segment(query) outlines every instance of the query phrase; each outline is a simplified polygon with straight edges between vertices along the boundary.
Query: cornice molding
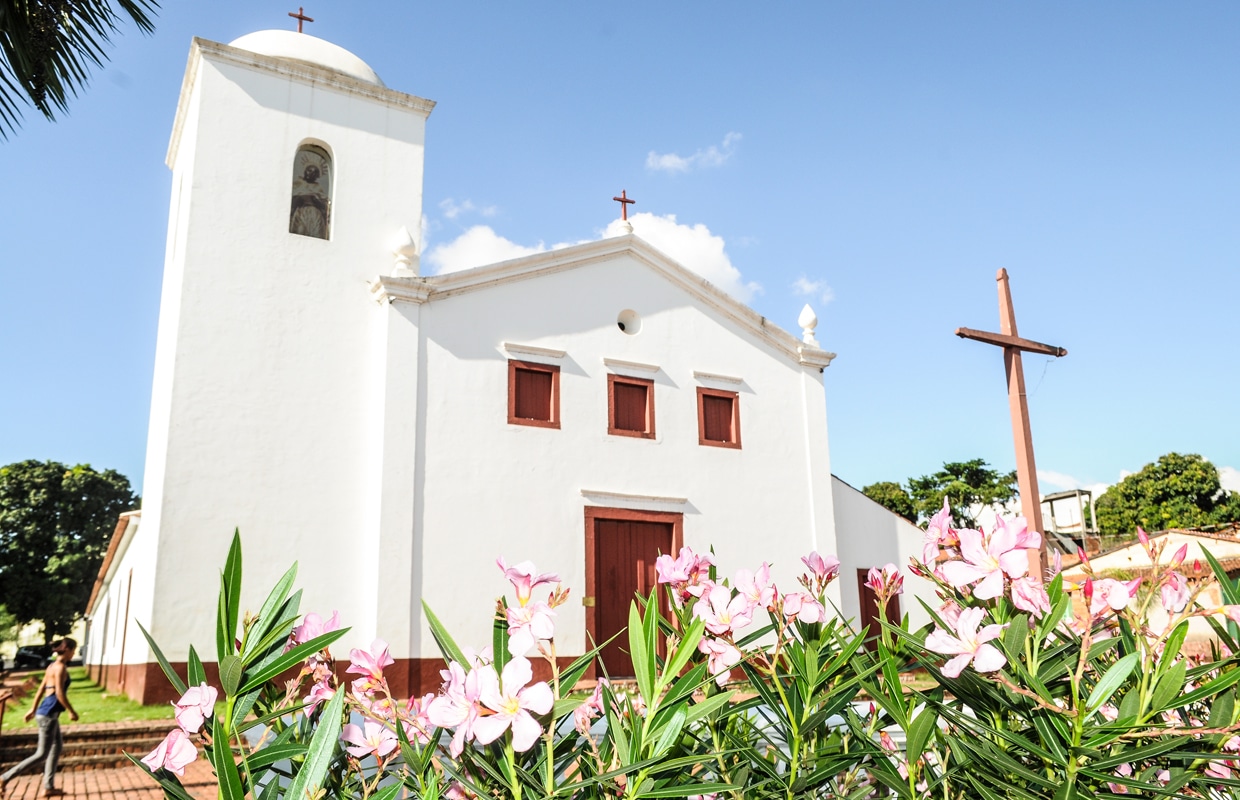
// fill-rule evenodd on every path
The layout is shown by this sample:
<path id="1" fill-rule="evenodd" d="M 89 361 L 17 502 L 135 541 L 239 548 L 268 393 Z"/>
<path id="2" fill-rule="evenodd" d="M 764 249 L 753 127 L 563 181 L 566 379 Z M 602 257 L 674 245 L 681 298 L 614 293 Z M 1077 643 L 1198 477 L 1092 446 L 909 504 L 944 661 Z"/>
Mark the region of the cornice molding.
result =
<path id="1" fill-rule="evenodd" d="M 179 145 L 193 89 L 203 58 L 221 61 L 245 68 L 266 72 L 307 84 L 315 85 L 366 98 L 390 106 L 394 106 L 421 113 L 424 117 L 428 116 L 436 105 L 435 101 L 376 85 L 323 66 L 281 57 L 269 56 L 196 37 L 192 43 L 165 164 L 172 168 Z"/>

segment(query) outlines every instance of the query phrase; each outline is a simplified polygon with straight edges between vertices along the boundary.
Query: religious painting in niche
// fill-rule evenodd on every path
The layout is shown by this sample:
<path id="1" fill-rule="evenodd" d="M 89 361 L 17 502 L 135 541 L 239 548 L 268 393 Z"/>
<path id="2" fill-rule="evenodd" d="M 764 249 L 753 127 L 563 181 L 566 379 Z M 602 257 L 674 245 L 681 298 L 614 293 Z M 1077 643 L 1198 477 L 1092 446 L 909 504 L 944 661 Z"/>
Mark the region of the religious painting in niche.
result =
<path id="1" fill-rule="evenodd" d="M 329 239 L 330 224 L 332 167 L 330 155 L 320 147 L 306 145 L 299 148 L 294 159 L 291 210 L 289 228 L 290 233 L 324 239 Z"/>

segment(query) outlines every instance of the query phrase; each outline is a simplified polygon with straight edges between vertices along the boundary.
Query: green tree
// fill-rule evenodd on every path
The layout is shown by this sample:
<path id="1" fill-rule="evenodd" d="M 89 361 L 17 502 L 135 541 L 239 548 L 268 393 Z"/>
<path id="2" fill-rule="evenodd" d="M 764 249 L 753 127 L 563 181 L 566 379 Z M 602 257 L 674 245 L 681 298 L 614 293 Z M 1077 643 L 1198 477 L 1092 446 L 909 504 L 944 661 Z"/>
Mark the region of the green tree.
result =
<path id="1" fill-rule="evenodd" d="M 73 622 L 83 613 L 119 514 L 137 507 L 138 500 L 127 478 L 113 470 L 99 472 L 86 465 L 70 467 L 60 463 L 29 460 L 0 467 L 0 601 L 21 625 L 34 621 L 43 622 L 45 639 L 68 633 Z"/>
<path id="2" fill-rule="evenodd" d="M 942 508 L 944 498 L 948 498 L 956 526 L 974 528 L 978 525 L 975 513 L 978 507 L 990 507 L 1007 504 L 1018 496 L 1017 480 L 1015 471 L 1004 473 L 991 469 L 983 459 L 978 458 L 963 462 L 947 462 L 939 472 L 908 480 L 908 485 L 915 509 L 922 520 L 926 521 Z"/>
<path id="3" fill-rule="evenodd" d="M 158 5 L 157 0 L 0 0 L 0 136 L 6 136 L 18 126 L 24 104 L 32 105 L 48 119 L 54 119 L 55 113 L 67 110 L 68 100 L 85 86 L 91 66 L 100 66 L 107 57 L 104 49 L 127 16 L 144 34 L 153 31 L 151 14 Z"/>
<path id="4" fill-rule="evenodd" d="M 900 483 L 889 481 L 884 481 L 865 486 L 862 490 L 863 494 L 893 512 L 916 524 L 918 515 L 912 498 L 908 492 Z"/>
<path id="5" fill-rule="evenodd" d="M 1110 487 L 1096 499 L 1095 508 L 1099 530 L 1104 535 L 1133 535 L 1138 525 L 1150 532 L 1172 528 L 1188 528 L 1240 521 L 1240 494 L 1226 492 L 1221 486 L 1217 468 L 1200 455 L 1169 453 Z"/>

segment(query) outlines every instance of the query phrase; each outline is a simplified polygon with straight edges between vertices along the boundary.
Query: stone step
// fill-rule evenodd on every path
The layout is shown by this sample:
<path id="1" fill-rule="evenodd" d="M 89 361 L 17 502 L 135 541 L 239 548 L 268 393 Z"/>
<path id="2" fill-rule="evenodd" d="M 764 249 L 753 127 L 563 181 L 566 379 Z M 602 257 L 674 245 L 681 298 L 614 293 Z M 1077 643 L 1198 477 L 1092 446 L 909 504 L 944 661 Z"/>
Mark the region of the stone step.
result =
<path id="1" fill-rule="evenodd" d="M 62 735 L 66 743 L 91 741 L 100 742 L 157 736 L 162 739 L 176 723 L 171 719 L 165 720 L 149 720 L 107 723 L 81 724 L 62 724 Z M 36 728 L 32 727 L 3 733 L 0 737 L 0 749 L 34 747 L 37 743 L 38 733 Z"/>
<path id="2" fill-rule="evenodd" d="M 155 748 L 162 740 L 163 736 L 149 736 L 112 740 L 114 741 L 65 741 L 62 753 L 63 758 L 74 756 L 114 755 L 125 752 L 145 754 Z M 21 760 L 38 746 L 34 742 L 26 747 L 15 747 L 7 744 L 0 746 L 0 763 L 11 764 Z"/>

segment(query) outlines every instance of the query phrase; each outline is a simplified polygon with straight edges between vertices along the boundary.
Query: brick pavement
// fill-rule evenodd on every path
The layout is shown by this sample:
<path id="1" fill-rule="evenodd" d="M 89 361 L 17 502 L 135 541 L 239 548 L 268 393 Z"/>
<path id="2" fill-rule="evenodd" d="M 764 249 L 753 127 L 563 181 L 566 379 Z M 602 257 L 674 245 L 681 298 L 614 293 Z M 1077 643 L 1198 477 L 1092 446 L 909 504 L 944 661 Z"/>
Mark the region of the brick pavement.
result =
<path id="1" fill-rule="evenodd" d="M 114 769 L 100 769 L 58 773 L 56 780 L 57 787 L 64 790 L 64 797 L 81 800 L 162 800 L 162 789 L 138 767 L 131 765 Z M 200 800 L 208 800 L 217 796 L 216 783 L 208 761 L 201 756 L 187 768 L 181 781 L 191 795 Z M 33 800 L 41 796 L 41 766 L 30 773 L 16 777 L 8 783 L 6 800 Z"/>

